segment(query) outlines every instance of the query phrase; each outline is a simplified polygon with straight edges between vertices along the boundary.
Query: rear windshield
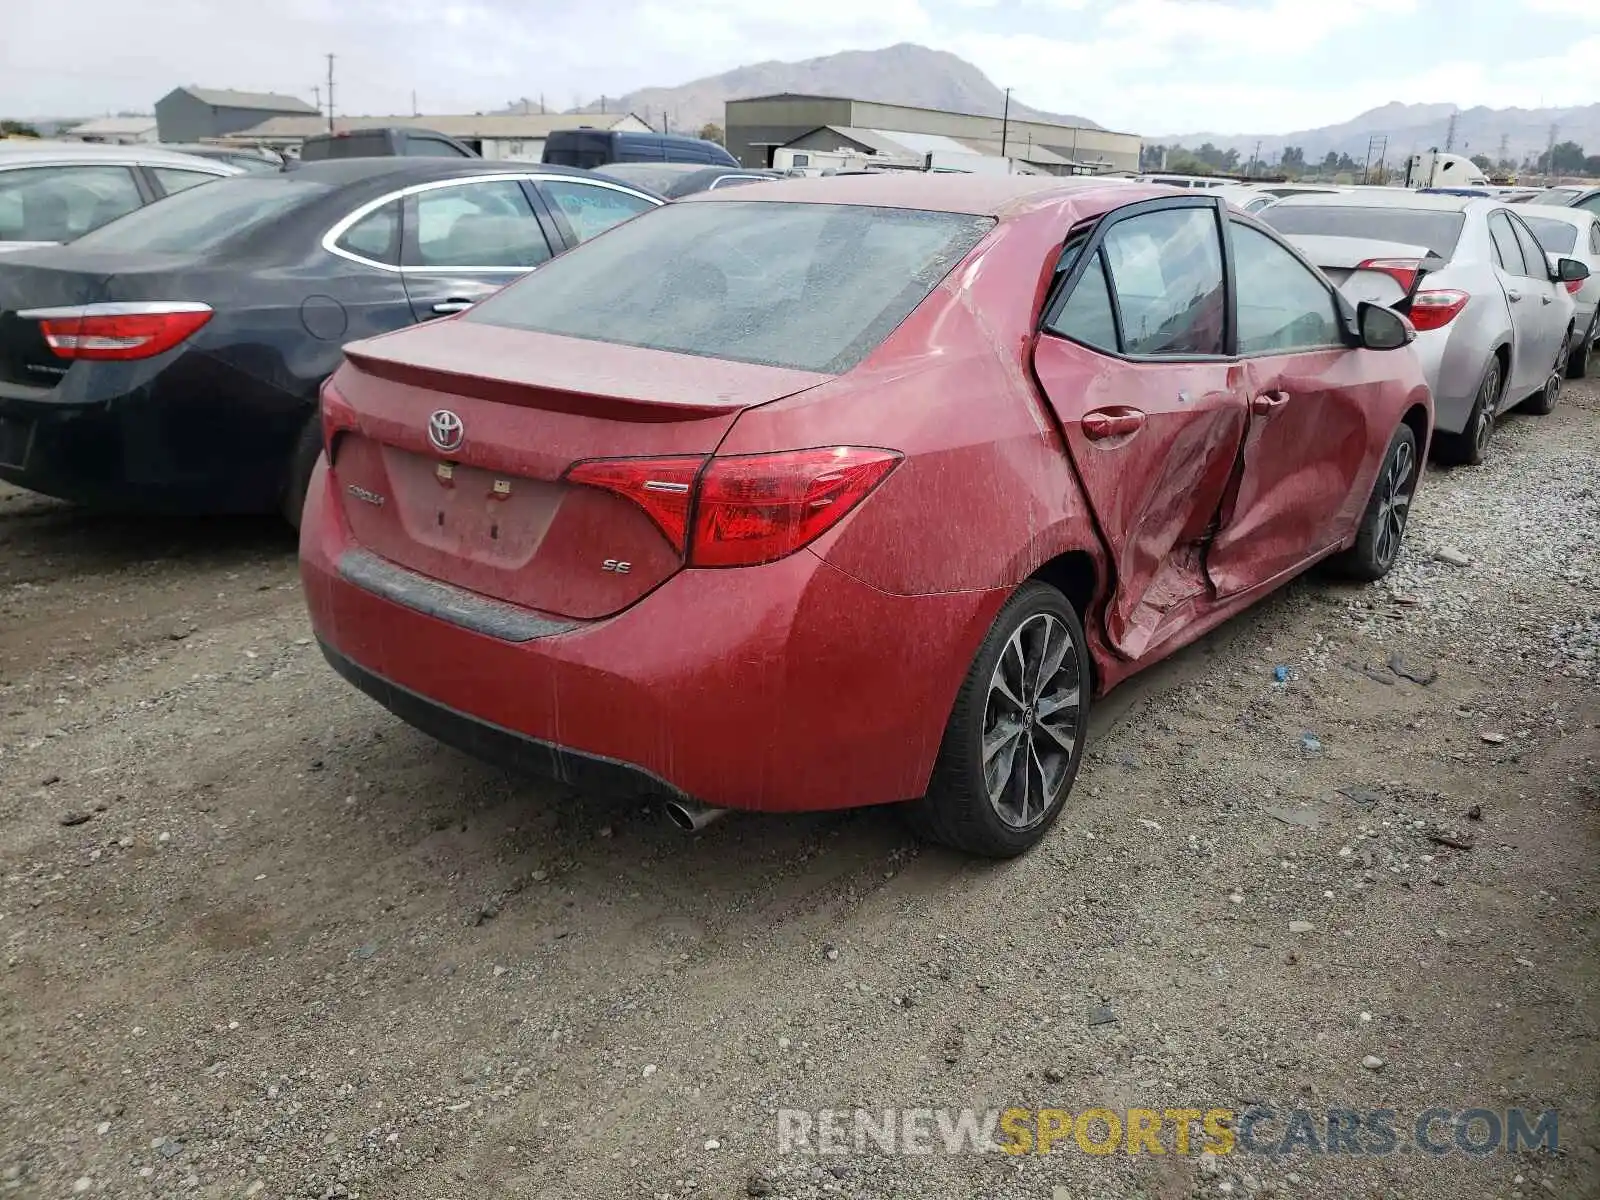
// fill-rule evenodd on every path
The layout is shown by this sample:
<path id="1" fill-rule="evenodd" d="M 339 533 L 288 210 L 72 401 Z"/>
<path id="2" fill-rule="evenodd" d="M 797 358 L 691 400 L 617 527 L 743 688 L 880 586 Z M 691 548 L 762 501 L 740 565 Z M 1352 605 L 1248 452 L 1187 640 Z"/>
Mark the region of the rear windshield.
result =
<path id="1" fill-rule="evenodd" d="M 707 164 L 691 163 L 615 163 L 606 165 L 603 174 L 621 181 L 662 191 L 676 183 L 686 175 L 705 169 Z"/>
<path id="2" fill-rule="evenodd" d="M 77 240 L 76 245 L 123 252 L 185 253 L 207 251 L 266 222 L 280 214 L 333 190 L 328 185 L 275 175 L 270 178 L 245 176 L 221 180 L 214 184 L 181 192 L 130 214 Z"/>
<path id="3" fill-rule="evenodd" d="M 1562 221 L 1529 215 L 1525 213 L 1519 214 L 1535 235 L 1546 253 L 1568 254 L 1573 251 L 1576 244 L 1578 229 L 1574 226 Z"/>
<path id="4" fill-rule="evenodd" d="M 1375 205 L 1300 205 L 1281 203 L 1261 211 L 1258 218 L 1284 234 L 1334 236 L 1369 239 L 1423 246 L 1446 260 L 1452 256 L 1464 224 L 1464 214 L 1458 212 L 1403 208 Z"/>
<path id="5" fill-rule="evenodd" d="M 669 205 L 632 220 L 569 252 L 470 310 L 467 320 L 600 341 L 744 362 L 831 373 L 846 372 L 873 350 L 995 225 L 991 218 L 903 209 L 796 203 L 728 202 Z"/>

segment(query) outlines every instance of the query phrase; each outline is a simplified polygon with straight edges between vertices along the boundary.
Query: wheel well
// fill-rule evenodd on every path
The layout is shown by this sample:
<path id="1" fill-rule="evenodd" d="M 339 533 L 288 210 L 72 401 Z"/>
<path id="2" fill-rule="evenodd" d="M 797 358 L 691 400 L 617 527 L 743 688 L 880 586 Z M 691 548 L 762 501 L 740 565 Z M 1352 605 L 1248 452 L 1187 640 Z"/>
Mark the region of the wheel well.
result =
<path id="1" fill-rule="evenodd" d="M 1066 596 L 1081 620 L 1087 622 L 1090 607 L 1093 603 L 1098 582 L 1093 561 L 1088 552 L 1072 551 L 1057 556 L 1043 564 L 1031 577 L 1056 588 Z"/>
<path id="2" fill-rule="evenodd" d="M 1430 431 L 1426 409 L 1420 404 L 1411 407 L 1402 417 L 1402 423 L 1408 426 L 1414 434 L 1419 455 L 1426 451 Z"/>
<path id="3" fill-rule="evenodd" d="M 1504 396 L 1505 392 L 1509 385 L 1510 360 L 1509 362 L 1510 349 L 1509 345 L 1502 343 L 1495 348 L 1494 353 L 1499 362 L 1501 376 L 1500 381 L 1500 395 Z"/>

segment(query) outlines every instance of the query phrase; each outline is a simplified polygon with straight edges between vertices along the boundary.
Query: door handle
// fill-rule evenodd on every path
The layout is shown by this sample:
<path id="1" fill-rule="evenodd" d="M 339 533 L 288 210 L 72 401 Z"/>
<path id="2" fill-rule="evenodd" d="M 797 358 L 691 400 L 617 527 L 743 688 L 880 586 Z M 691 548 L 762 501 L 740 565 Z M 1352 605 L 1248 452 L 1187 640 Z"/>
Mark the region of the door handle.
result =
<path id="1" fill-rule="evenodd" d="M 1550 294 L 1541 293 L 1541 300 L 1542 304 L 1547 305 L 1553 303 L 1553 298 Z"/>
<path id="2" fill-rule="evenodd" d="M 1520 302 L 1523 298 L 1523 293 L 1516 291 L 1507 291 L 1507 297 L 1512 302 Z"/>
<path id="3" fill-rule="evenodd" d="M 1130 435 L 1142 428 L 1146 418 L 1144 413 L 1134 409 L 1125 408 L 1112 410 L 1101 410 L 1088 413 L 1082 418 L 1081 427 L 1086 438 L 1095 441 Z"/>
<path id="4" fill-rule="evenodd" d="M 1284 392 L 1267 393 L 1254 397 L 1251 404 L 1252 412 L 1263 417 L 1270 417 L 1284 408 L 1289 403 L 1289 395 Z"/>
<path id="5" fill-rule="evenodd" d="M 435 314 L 446 315 L 465 311 L 473 307 L 473 302 L 460 299 L 450 299 L 433 304 L 432 310 Z"/>

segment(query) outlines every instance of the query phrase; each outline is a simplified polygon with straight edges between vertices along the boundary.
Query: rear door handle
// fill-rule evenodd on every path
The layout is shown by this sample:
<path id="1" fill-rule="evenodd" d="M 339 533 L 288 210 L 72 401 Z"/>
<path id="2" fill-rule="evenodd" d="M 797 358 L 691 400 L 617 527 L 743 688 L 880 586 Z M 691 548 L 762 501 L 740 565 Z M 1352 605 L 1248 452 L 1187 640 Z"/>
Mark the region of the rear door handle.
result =
<path id="1" fill-rule="evenodd" d="M 1253 413 L 1265 417 L 1270 417 L 1284 408 L 1289 403 L 1289 394 L 1280 391 L 1256 396 L 1252 401 L 1251 405 Z"/>
<path id="2" fill-rule="evenodd" d="M 1083 417 L 1081 425 L 1085 438 L 1095 441 L 1130 435 L 1142 428 L 1146 418 L 1142 411 L 1127 408 L 1089 412 Z"/>
<path id="3" fill-rule="evenodd" d="M 1507 291 L 1507 297 L 1512 302 L 1520 302 L 1523 298 L 1523 293 L 1516 291 Z"/>
<path id="4" fill-rule="evenodd" d="M 1553 297 L 1546 293 L 1541 293 L 1541 302 L 1546 305 L 1553 303 Z"/>
<path id="5" fill-rule="evenodd" d="M 465 311 L 473 307 L 473 302 L 460 299 L 450 299 L 433 304 L 432 310 L 435 314 L 446 315 Z"/>

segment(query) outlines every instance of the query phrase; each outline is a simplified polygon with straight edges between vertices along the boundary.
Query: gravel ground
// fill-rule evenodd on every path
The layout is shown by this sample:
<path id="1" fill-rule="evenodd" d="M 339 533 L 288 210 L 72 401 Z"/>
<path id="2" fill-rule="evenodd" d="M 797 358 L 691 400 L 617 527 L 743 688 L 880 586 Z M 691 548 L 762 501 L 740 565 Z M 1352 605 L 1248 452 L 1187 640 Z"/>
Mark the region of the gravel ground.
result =
<path id="1" fill-rule="evenodd" d="M 1552 417 L 1507 420 L 1486 468 L 1430 476 L 1402 564 L 1375 588 L 1305 579 L 1107 699 L 1072 808 L 1033 855 L 996 866 L 917 846 L 888 812 L 727 820 L 687 839 L 646 809 L 509 777 L 434 745 L 335 680 L 308 639 L 288 539 L 270 523 L 152 521 L 98 516 L 0 489 L 0 1190 L 21 1196 L 358 1197 L 1073 1197 L 1299 1196 L 1436 1198 L 1600 1195 L 1597 846 L 1600 842 L 1600 388 L 1579 383 Z M 1089 1156 L 1069 1143 L 1050 1156 L 779 1153 L 778 1108 L 1295 1107 L 1464 1108 L 1560 1110 L 1560 1154 Z"/>

